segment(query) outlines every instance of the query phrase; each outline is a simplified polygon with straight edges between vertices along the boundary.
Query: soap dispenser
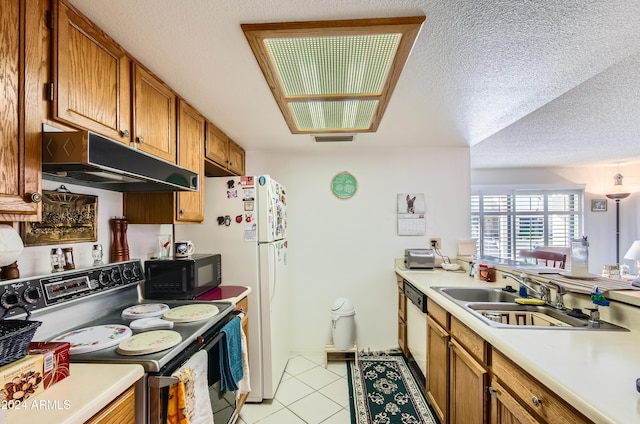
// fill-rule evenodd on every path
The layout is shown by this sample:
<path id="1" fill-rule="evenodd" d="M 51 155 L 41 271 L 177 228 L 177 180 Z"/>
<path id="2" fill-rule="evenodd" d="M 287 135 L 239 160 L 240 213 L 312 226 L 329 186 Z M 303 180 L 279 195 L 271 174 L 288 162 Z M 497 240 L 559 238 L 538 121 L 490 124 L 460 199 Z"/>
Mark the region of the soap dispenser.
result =
<path id="1" fill-rule="evenodd" d="M 524 284 L 520 284 L 519 291 L 519 296 L 523 298 L 529 297 L 528 296 L 528 294 L 526 286 Z M 526 283 L 526 275 L 523 271 L 520 275 L 520 279 L 522 283 Z"/>

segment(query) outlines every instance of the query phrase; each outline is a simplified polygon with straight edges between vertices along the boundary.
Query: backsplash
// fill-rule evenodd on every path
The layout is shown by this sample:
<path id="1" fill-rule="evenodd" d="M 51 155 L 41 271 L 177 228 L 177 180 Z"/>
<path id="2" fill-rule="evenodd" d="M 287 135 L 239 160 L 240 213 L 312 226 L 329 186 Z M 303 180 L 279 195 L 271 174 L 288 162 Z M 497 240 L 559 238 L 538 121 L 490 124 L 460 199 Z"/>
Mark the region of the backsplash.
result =
<path id="1" fill-rule="evenodd" d="M 108 262 L 111 243 L 111 230 L 109 224 L 109 218 L 122 216 L 122 193 L 69 184 L 64 183 L 65 187 L 74 193 L 98 195 L 98 242 L 72 243 L 53 244 L 51 245 L 26 247 L 18 259 L 18 265 L 21 277 L 51 273 L 51 266 L 49 256 L 52 247 L 72 247 L 76 268 L 82 268 L 92 265 L 93 261 L 91 252 L 93 244 L 100 243 L 103 247 L 104 254 L 103 261 Z M 129 224 L 127 234 L 131 258 L 139 258 L 145 261 L 148 253 L 154 251 L 156 242 L 156 235 L 166 233 L 170 235 L 173 231 L 172 225 L 146 224 Z M 58 182 L 42 180 L 43 190 L 55 190 L 62 184 Z"/>

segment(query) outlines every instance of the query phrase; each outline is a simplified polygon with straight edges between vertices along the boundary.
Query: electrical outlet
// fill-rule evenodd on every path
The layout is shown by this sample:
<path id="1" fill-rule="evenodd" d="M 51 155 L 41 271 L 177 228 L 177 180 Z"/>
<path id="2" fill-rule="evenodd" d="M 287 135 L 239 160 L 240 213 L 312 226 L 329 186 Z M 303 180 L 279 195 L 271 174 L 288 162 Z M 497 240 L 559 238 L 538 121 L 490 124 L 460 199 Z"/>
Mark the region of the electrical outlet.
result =
<path id="1" fill-rule="evenodd" d="M 439 238 L 430 238 L 430 246 L 433 248 L 437 249 L 441 249 L 441 239 Z"/>

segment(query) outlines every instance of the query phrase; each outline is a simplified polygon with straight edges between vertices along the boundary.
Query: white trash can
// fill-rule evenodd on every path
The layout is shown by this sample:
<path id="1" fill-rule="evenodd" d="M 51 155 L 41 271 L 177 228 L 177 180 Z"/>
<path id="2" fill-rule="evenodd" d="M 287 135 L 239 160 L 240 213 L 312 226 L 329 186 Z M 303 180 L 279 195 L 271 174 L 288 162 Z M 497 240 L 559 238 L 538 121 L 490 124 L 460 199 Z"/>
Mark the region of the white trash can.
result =
<path id="1" fill-rule="evenodd" d="M 353 305 L 349 299 L 343 298 L 338 298 L 335 301 L 331 310 L 332 328 L 332 332 L 334 348 L 338 350 L 346 350 L 351 349 L 354 345 L 355 324 L 354 319 L 355 311 Z"/>

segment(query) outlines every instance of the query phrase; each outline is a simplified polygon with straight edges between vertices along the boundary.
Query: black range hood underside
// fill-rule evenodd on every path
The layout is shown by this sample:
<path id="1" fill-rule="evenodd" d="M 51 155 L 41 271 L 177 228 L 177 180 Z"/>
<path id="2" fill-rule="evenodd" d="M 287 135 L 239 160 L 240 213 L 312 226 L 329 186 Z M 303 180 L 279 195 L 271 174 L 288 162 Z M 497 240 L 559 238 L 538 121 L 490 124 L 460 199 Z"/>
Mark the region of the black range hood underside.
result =
<path id="1" fill-rule="evenodd" d="M 158 192 L 197 191 L 199 186 L 199 178 L 197 173 L 129 147 L 91 132 L 82 131 L 78 132 L 43 132 L 43 161 L 42 165 L 43 179 L 70 183 L 121 192 Z"/>

